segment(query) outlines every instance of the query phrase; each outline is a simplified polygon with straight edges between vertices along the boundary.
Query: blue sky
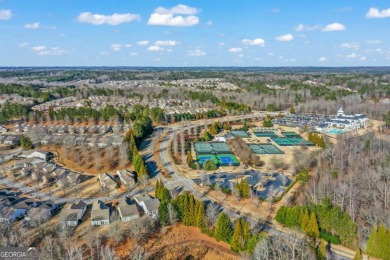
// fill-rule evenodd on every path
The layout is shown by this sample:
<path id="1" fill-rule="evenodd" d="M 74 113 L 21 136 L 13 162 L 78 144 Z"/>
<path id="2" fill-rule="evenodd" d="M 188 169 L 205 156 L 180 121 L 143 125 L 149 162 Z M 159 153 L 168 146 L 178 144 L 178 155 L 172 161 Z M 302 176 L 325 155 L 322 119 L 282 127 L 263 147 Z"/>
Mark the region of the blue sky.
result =
<path id="1" fill-rule="evenodd" d="M 135 0 L 68 0 L 64 1 L 42 0 L 0 0 L 0 66 L 377 66 L 390 65 L 390 1 L 369 1 L 257 0 L 207 0 L 185 1 Z"/>

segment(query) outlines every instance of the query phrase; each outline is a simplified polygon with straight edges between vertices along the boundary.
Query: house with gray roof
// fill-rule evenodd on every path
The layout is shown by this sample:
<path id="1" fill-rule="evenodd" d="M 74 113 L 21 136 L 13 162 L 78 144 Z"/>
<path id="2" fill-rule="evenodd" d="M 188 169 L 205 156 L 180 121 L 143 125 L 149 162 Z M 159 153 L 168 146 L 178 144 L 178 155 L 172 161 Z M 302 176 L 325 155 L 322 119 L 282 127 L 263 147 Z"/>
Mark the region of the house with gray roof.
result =
<path id="1" fill-rule="evenodd" d="M 99 174 L 99 180 L 100 184 L 103 189 L 113 190 L 116 189 L 117 185 L 116 181 L 115 181 L 113 176 L 111 174 L 107 173 L 101 173 L 103 174 Z"/>
<path id="2" fill-rule="evenodd" d="M 157 198 L 153 198 L 150 196 L 146 194 L 142 195 L 139 195 L 134 197 L 134 198 L 139 206 L 143 209 L 146 215 L 153 218 L 157 218 L 158 216 L 158 208 L 160 204 L 160 202 Z"/>
<path id="3" fill-rule="evenodd" d="M 119 178 L 122 183 L 123 184 L 127 187 L 133 187 L 135 184 L 135 178 L 134 174 L 130 171 L 123 169 L 125 170 L 119 170 L 118 169 L 117 174 Z"/>
<path id="4" fill-rule="evenodd" d="M 131 202 L 127 197 L 122 197 L 124 198 L 121 198 L 117 206 L 117 209 L 119 213 L 120 219 L 121 217 L 122 222 L 127 222 L 140 217 L 140 214 L 137 205 Z"/>
<path id="5" fill-rule="evenodd" d="M 60 224 L 64 226 L 77 226 L 81 221 L 87 209 L 87 205 L 84 202 L 80 201 L 79 202 L 71 204 L 68 208 L 62 210 L 61 213 L 60 220 Z"/>
<path id="6" fill-rule="evenodd" d="M 102 202 L 103 201 L 97 200 L 99 201 L 94 202 L 92 206 L 91 217 L 91 225 L 96 226 L 105 225 L 109 225 L 110 223 L 110 207 Z"/>

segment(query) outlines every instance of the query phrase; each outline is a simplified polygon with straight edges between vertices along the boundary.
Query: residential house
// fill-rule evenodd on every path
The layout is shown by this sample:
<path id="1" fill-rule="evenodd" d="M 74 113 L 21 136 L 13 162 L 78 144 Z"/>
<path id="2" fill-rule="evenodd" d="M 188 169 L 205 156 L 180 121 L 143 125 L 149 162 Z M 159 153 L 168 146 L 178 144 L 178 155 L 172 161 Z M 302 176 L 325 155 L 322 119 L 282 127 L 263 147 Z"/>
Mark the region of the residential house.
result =
<path id="1" fill-rule="evenodd" d="M 65 209 L 61 211 L 60 223 L 64 226 L 77 226 L 81 221 L 87 209 L 87 205 L 84 202 L 80 201 L 78 202 L 73 204 L 72 203 L 70 207 Z"/>
<path id="2" fill-rule="evenodd" d="M 76 137 L 75 135 L 67 135 L 64 140 L 64 144 L 68 146 L 74 145 L 74 141 Z"/>
<path id="3" fill-rule="evenodd" d="M 93 125 L 88 128 L 88 133 L 91 134 L 96 134 L 98 130 L 98 127 L 95 125 Z"/>
<path id="4" fill-rule="evenodd" d="M 92 206 L 91 217 L 91 225 L 96 226 L 105 225 L 109 225 L 110 223 L 110 207 L 102 202 L 103 201 L 97 200 L 99 201 L 94 202 Z"/>
<path id="5" fill-rule="evenodd" d="M 40 141 L 42 145 L 46 145 L 50 144 L 50 143 L 52 140 L 52 136 L 50 135 L 46 135 L 40 140 L 42 141 Z"/>
<path id="6" fill-rule="evenodd" d="M 120 218 L 121 218 L 122 222 L 127 222 L 131 220 L 136 219 L 140 217 L 140 214 L 138 208 L 136 204 L 132 204 L 128 198 L 126 197 L 122 197 L 124 198 L 121 198 L 117 206 L 117 210 L 118 210 Z"/>
<path id="7" fill-rule="evenodd" d="M 95 137 L 88 137 L 85 142 L 87 146 L 91 147 L 95 147 L 96 145 L 96 141 L 97 141 Z"/>
<path id="8" fill-rule="evenodd" d="M 160 202 L 157 198 L 153 198 L 150 196 L 146 194 L 142 195 L 135 196 L 135 199 L 138 204 L 144 211 L 146 215 L 153 218 L 157 218 L 158 216 L 158 208 L 160 204 Z"/>
<path id="9" fill-rule="evenodd" d="M 35 201 L 34 201 L 28 199 L 17 202 L 15 205 L 7 206 L 3 207 L 0 211 L 0 222 L 3 223 L 10 224 L 22 218 L 27 214 L 28 210 L 34 206 Z"/>
<path id="10" fill-rule="evenodd" d="M 87 131 L 87 127 L 85 126 L 80 126 L 79 128 L 78 126 L 77 132 L 80 134 L 85 134 Z"/>
<path id="11" fill-rule="evenodd" d="M 60 126 L 57 130 L 57 132 L 61 134 L 66 133 L 68 133 L 68 126 L 66 125 L 64 126 Z"/>
<path id="12" fill-rule="evenodd" d="M 7 145 L 14 145 L 18 144 L 20 140 L 20 136 L 12 135 L 8 135 L 10 136 L 6 136 L 8 137 L 4 139 L 4 144 Z"/>
<path id="13" fill-rule="evenodd" d="M 135 177 L 133 173 L 127 170 L 119 170 L 118 169 L 117 174 L 121 182 L 127 187 L 133 187 L 135 184 Z"/>
<path id="14" fill-rule="evenodd" d="M 67 178 L 68 183 L 72 185 L 76 185 L 80 183 L 81 183 L 81 178 L 82 178 L 80 174 L 75 172 L 71 172 L 67 175 L 66 179 Z"/>
<path id="15" fill-rule="evenodd" d="M 8 137 L 5 135 L 0 135 L 0 144 L 3 144 L 5 139 Z"/>
<path id="16" fill-rule="evenodd" d="M 7 132 L 7 128 L 5 126 L 1 125 L 0 128 L 0 132 L 2 133 L 6 133 Z"/>
<path id="17" fill-rule="evenodd" d="M 109 146 L 110 144 L 111 146 L 111 138 L 105 137 L 100 137 L 98 141 L 97 142 L 97 146 L 100 148 L 105 148 Z"/>
<path id="18" fill-rule="evenodd" d="M 115 133 L 120 133 L 123 129 L 123 125 L 122 124 L 118 124 L 114 126 L 113 125 L 112 131 Z"/>
<path id="19" fill-rule="evenodd" d="M 122 145 L 123 144 L 123 140 L 124 140 L 123 136 L 113 136 L 112 139 L 112 145 L 118 147 Z"/>
<path id="20" fill-rule="evenodd" d="M 102 173 L 104 174 L 99 174 L 99 178 L 100 184 L 103 189 L 113 190 L 117 188 L 117 184 L 112 175 L 108 173 Z"/>
<path id="21" fill-rule="evenodd" d="M 54 201 L 49 200 L 48 201 L 38 202 L 36 207 L 33 208 L 29 210 L 29 211 L 25 217 L 25 221 L 31 226 L 38 226 L 48 221 L 53 215 L 58 208 L 58 205 L 53 202 Z"/>
<path id="22" fill-rule="evenodd" d="M 79 146 L 83 146 L 85 144 L 86 136 L 77 136 L 74 140 L 74 145 Z"/>

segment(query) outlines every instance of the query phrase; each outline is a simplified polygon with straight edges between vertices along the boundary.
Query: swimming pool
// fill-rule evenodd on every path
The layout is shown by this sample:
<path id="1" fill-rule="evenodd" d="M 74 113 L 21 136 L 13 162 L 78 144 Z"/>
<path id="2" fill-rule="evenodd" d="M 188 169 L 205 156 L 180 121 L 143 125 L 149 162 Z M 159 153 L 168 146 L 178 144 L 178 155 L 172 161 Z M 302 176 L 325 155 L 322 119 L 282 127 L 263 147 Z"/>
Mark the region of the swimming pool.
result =
<path id="1" fill-rule="evenodd" d="M 345 130 L 343 129 L 332 128 L 328 130 L 327 129 L 326 133 L 333 134 L 340 134 L 345 133 Z"/>

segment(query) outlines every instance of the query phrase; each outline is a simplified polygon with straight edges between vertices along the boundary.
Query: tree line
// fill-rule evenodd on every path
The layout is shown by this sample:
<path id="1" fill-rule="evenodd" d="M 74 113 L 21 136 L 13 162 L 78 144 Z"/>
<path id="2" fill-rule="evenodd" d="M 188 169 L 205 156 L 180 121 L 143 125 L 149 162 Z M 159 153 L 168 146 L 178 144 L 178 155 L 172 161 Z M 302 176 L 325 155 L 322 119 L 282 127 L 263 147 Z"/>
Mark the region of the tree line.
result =
<path id="1" fill-rule="evenodd" d="M 258 166 L 262 163 L 259 156 L 256 155 L 241 137 L 237 136 L 236 136 L 232 139 L 227 140 L 227 142 L 235 151 L 237 155 L 244 164 L 250 164 Z"/>
<path id="2" fill-rule="evenodd" d="M 204 233 L 215 238 L 219 241 L 223 241 L 229 243 L 233 252 L 244 252 L 251 253 L 254 249 L 257 242 L 264 236 L 261 234 L 253 231 L 249 222 L 242 218 L 239 219 L 232 223 L 227 215 L 223 212 L 219 214 L 218 210 L 215 205 L 211 204 L 205 209 L 202 201 L 197 199 L 190 192 L 185 192 L 173 198 L 172 197 L 169 191 L 163 184 L 161 180 L 156 181 L 155 195 L 160 201 L 160 205 L 158 211 L 160 224 L 163 226 L 171 225 L 178 221 L 187 226 L 194 226 L 199 228 Z"/>

